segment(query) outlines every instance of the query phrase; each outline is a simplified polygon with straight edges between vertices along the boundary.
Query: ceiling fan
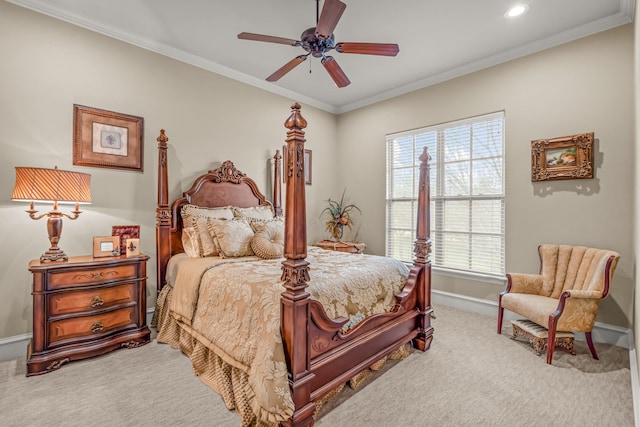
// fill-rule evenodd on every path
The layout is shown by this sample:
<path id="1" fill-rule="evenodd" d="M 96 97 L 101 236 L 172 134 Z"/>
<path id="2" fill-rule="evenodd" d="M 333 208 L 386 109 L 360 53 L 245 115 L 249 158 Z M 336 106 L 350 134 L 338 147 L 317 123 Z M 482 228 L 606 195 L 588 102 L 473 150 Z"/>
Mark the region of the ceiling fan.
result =
<path id="1" fill-rule="evenodd" d="M 319 15 L 319 0 L 316 0 L 316 27 L 309 28 L 303 32 L 299 40 L 259 34 L 243 32 L 238 34 L 239 39 L 258 41 L 290 45 L 303 48 L 307 53 L 297 56 L 266 78 L 267 81 L 273 82 L 278 80 L 298 65 L 305 61 L 309 55 L 321 59 L 322 64 L 338 87 L 344 87 L 350 84 L 350 81 L 337 62 L 332 56 L 327 55 L 327 52 L 333 49 L 341 53 L 377 55 L 388 56 L 396 56 L 399 51 L 398 45 L 389 43 L 376 43 L 342 42 L 336 44 L 333 32 L 347 5 L 339 0 L 325 0 L 321 13 Z"/>

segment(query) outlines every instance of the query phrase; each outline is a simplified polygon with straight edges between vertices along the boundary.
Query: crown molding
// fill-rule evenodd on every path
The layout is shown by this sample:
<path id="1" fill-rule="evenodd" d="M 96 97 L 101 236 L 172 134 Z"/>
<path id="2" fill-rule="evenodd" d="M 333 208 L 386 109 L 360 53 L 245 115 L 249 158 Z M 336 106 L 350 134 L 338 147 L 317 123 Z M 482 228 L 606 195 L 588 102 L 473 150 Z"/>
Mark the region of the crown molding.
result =
<path id="1" fill-rule="evenodd" d="M 620 12 L 609 16 L 533 42 L 461 66 L 360 100 L 355 102 L 336 106 L 309 97 L 237 71 L 214 62 L 158 42 L 123 31 L 57 8 L 38 0 L 5 0 L 11 3 L 20 6 L 124 42 L 171 58 L 264 90 L 320 109 L 333 114 L 341 114 L 398 96 L 421 89 L 497 65 L 619 26 L 633 22 L 635 10 L 635 0 L 620 0 Z"/>

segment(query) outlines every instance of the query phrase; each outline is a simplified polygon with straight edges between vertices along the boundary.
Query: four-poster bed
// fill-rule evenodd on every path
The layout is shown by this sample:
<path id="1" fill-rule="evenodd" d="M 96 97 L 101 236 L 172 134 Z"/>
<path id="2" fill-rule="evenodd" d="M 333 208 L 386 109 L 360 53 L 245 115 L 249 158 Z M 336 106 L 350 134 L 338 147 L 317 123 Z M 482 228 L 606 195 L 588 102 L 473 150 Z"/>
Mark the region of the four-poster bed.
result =
<path id="1" fill-rule="evenodd" d="M 415 260 L 411 269 L 394 260 L 370 255 L 333 252 L 307 246 L 304 168 L 304 129 L 307 124 L 295 103 L 285 125 L 287 129 L 287 164 L 283 167 L 286 183 L 286 200 L 284 212 L 281 203 L 280 153 L 275 154 L 273 206 L 262 194 L 255 183 L 228 161 L 218 168 L 198 177 L 183 196 L 170 203 L 168 193 L 167 138 L 163 129 L 158 139 L 158 200 L 156 229 L 158 296 L 154 321 L 159 330 L 158 340 L 180 348 L 191 357 L 195 373 L 222 395 L 228 407 L 237 409 L 245 424 L 296 426 L 312 426 L 318 402 L 356 375 L 408 343 L 425 352 L 431 344 L 433 331 L 430 320 L 431 308 L 429 217 L 429 157 L 425 149 L 421 156 Z M 230 206 L 244 211 L 266 206 L 279 218 L 283 212 L 284 243 L 283 257 L 270 260 L 256 257 L 216 260 L 193 258 L 186 262 L 202 264 L 212 262 L 217 265 L 202 267 L 195 275 L 203 280 L 190 288 L 180 285 L 181 272 L 175 273 L 178 258 L 185 258 L 183 213 L 186 205 L 214 210 Z M 253 304 L 258 298 L 263 306 L 273 305 L 273 294 L 276 300 L 275 338 L 259 338 L 276 344 L 255 343 L 235 342 L 235 347 L 248 346 L 240 357 L 230 357 L 224 346 L 237 338 L 232 336 L 219 341 L 215 335 L 229 330 L 229 312 L 255 313 L 254 309 L 235 305 L 242 298 Z M 369 309 L 358 302 L 360 297 L 348 290 L 344 305 L 358 305 L 359 317 L 329 298 L 323 298 L 324 287 L 333 295 L 342 295 L 343 288 L 328 290 L 338 278 L 332 276 L 320 285 L 326 270 L 341 270 L 340 276 L 357 287 L 356 282 L 370 294 L 378 286 L 392 286 L 378 291 L 383 295 Z M 230 281 L 239 278 L 228 292 L 234 294 L 234 303 L 225 301 L 221 291 L 210 283 L 221 278 Z M 261 314 L 268 321 L 252 324 L 237 316 L 237 335 L 272 321 L 272 314 Z M 243 357 L 248 354 L 271 356 L 269 368 L 253 365 Z M 265 394 L 277 394 L 278 403 L 268 407 L 258 403 L 261 386 Z M 277 288 L 249 276 L 254 269 L 263 280 L 275 280 Z M 376 274 L 377 269 L 384 271 L 379 279 L 367 277 L 369 269 Z M 284 374 L 284 388 L 276 377 L 280 367 Z M 252 412 L 256 417 L 248 422 L 245 412 Z M 219 225 L 234 221 L 217 220 Z M 204 325 L 214 325 L 212 333 Z"/>

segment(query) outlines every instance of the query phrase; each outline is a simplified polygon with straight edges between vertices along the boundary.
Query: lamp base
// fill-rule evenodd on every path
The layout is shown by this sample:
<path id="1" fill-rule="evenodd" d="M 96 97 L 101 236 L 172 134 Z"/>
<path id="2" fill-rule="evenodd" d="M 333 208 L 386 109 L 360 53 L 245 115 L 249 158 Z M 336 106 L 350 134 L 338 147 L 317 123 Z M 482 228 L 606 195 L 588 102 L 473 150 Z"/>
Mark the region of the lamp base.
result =
<path id="1" fill-rule="evenodd" d="M 57 248 L 51 248 L 40 257 L 40 262 L 66 261 L 68 260 L 68 256 L 60 249 L 56 247 Z"/>

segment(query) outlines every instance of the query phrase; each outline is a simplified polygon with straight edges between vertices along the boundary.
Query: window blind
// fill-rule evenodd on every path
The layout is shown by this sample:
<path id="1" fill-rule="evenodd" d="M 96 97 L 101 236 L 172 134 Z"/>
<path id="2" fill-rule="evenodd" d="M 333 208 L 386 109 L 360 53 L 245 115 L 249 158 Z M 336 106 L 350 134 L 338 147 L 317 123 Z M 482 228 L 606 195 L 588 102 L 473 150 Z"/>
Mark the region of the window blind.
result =
<path id="1" fill-rule="evenodd" d="M 419 156 L 426 145 L 431 156 L 430 193 L 431 234 L 432 248 L 431 260 L 434 267 L 472 273 L 504 277 L 505 272 L 504 203 L 505 196 L 504 181 L 504 112 L 499 112 L 395 134 L 387 136 L 386 255 L 407 262 L 413 262 L 413 243 L 415 239 L 419 170 Z"/>

